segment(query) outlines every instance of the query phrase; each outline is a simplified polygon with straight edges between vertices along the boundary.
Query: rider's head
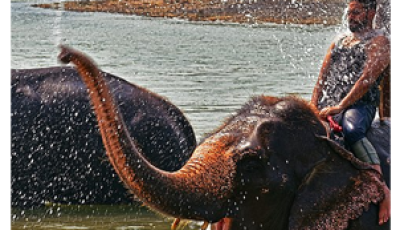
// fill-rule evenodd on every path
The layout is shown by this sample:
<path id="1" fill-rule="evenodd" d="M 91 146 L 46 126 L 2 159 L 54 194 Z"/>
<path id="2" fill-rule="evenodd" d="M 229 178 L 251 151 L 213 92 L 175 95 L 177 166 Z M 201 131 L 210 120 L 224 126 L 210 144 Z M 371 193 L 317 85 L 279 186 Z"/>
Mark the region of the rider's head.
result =
<path id="1" fill-rule="evenodd" d="M 348 13 L 347 18 L 349 26 L 350 31 L 355 32 L 360 32 L 367 29 L 372 28 L 372 22 L 376 12 L 376 1 L 374 0 L 350 0 L 348 7 Z"/>

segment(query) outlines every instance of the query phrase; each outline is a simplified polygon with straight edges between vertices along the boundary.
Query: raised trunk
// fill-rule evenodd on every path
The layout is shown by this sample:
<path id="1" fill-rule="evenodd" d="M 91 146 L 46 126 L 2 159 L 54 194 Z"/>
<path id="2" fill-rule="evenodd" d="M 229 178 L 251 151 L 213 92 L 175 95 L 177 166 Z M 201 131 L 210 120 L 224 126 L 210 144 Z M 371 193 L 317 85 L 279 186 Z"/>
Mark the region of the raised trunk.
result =
<path id="1" fill-rule="evenodd" d="M 216 221 L 225 216 L 228 209 L 227 205 L 230 194 L 234 167 L 230 156 L 226 154 L 213 154 L 217 151 L 224 153 L 221 149 L 225 147 L 226 140 L 222 142 L 217 140 L 204 143 L 200 149 L 196 149 L 193 156 L 181 170 L 172 173 L 160 170 L 151 165 L 141 154 L 136 146 L 135 140 L 131 140 L 124 123 L 112 98 L 108 87 L 103 78 L 101 72 L 91 60 L 75 50 L 63 46 L 59 57 L 62 62 L 67 63 L 71 62 L 75 64 L 80 75 L 90 91 L 90 98 L 93 105 L 109 160 L 121 179 L 130 191 L 147 205 L 163 213 L 182 218 L 199 220 Z"/>

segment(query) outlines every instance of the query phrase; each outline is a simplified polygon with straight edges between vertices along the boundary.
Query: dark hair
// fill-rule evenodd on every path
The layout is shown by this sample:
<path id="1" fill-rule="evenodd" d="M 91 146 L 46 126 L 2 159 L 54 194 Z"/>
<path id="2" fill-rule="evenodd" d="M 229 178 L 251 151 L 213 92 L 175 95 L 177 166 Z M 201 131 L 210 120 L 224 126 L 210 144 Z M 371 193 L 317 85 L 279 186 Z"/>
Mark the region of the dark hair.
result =
<path id="1" fill-rule="evenodd" d="M 352 0 L 349 2 L 354 1 L 356 1 L 362 4 L 363 4 L 364 8 L 369 9 L 377 10 L 376 9 L 376 0 Z"/>

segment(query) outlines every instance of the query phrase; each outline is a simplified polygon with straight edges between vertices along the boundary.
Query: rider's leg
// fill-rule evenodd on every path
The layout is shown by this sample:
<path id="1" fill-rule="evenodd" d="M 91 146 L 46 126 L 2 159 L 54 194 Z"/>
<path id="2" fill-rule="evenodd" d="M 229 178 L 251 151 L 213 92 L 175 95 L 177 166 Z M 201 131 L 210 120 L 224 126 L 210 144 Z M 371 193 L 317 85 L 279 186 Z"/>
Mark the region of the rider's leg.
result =
<path id="1" fill-rule="evenodd" d="M 375 106 L 369 105 L 354 105 L 350 107 L 343 113 L 343 117 L 341 122 L 343 129 L 344 138 L 346 143 L 352 150 L 355 156 L 361 160 L 368 163 L 373 164 L 380 164 L 379 158 L 375 149 L 366 137 L 367 130 L 369 129 L 375 116 L 376 110 Z"/>
<path id="2" fill-rule="evenodd" d="M 366 137 L 366 133 L 370 126 L 375 116 L 376 108 L 372 106 L 353 106 L 348 109 L 344 112 L 342 123 L 345 140 L 348 145 L 351 146 L 353 152 L 356 157 L 363 161 L 371 164 L 376 170 L 382 174 L 379 158 L 375 149 L 370 142 Z M 383 224 L 389 219 L 390 215 L 390 191 L 386 185 L 384 188 L 385 199 L 380 203 L 379 218 L 379 224 Z"/>
<path id="3" fill-rule="evenodd" d="M 343 132 L 345 139 L 347 145 L 351 146 L 358 141 L 365 137 L 367 132 L 371 125 L 376 113 L 376 107 L 371 105 L 353 105 L 344 111 L 340 124 L 341 124 L 343 128 Z"/>
<path id="4" fill-rule="evenodd" d="M 365 137 L 364 137 L 352 144 L 351 145 L 351 146 L 352 151 L 356 157 L 362 161 L 365 162 L 375 165 L 380 165 L 380 160 L 377 153 L 375 149 L 369 140 Z"/>

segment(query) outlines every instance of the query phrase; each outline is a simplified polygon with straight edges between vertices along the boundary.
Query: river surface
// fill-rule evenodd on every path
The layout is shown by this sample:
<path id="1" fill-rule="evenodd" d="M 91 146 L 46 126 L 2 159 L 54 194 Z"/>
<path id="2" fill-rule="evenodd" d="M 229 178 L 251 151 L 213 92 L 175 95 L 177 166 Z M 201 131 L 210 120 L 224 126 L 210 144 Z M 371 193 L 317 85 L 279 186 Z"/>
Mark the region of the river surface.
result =
<path id="1" fill-rule="evenodd" d="M 11 1 L 11 68 L 32 68 L 56 66 L 58 52 L 57 45 L 61 43 L 69 45 L 90 55 L 103 70 L 114 74 L 146 88 L 167 98 L 183 111 L 193 126 L 198 140 L 206 133 L 215 129 L 227 117 L 253 96 L 262 94 L 276 96 L 295 94 L 308 100 L 316 81 L 321 63 L 330 42 L 341 28 L 337 26 L 326 27 L 322 26 L 278 25 L 270 24 L 242 25 L 238 24 L 191 22 L 173 19 L 156 19 L 144 17 L 102 13 L 88 13 L 68 12 L 35 8 L 28 6 L 34 3 L 45 3 L 37 1 Z M 171 220 L 145 210 L 129 206 L 49 206 L 45 208 L 30 210 L 12 210 L 12 229 L 170 229 Z M 190 229 L 197 225 L 192 223 L 184 229 Z"/>

